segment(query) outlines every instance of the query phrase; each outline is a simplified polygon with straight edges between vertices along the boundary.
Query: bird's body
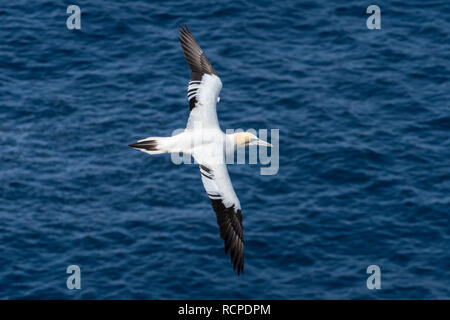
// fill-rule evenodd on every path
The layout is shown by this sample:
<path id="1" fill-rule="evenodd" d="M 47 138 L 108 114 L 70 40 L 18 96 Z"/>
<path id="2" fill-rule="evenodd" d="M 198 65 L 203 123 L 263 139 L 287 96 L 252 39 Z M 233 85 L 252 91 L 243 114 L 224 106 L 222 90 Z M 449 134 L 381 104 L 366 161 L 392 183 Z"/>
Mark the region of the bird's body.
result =
<path id="1" fill-rule="evenodd" d="M 191 70 L 191 77 L 188 88 L 188 98 L 190 109 L 190 113 L 185 130 L 179 134 L 169 137 L 151 137 L 141 140 L 129 146 L 150 154 L 171 153 L 182 153 L 192 155 L 199 165 L 202 182 L 216 214 L 221 236 L 224 240 L 226 253 L 230 251 L 231 261 L 239 274 L 244 270 L 244 244 L 241 206 L 233 188 L 226 165 L 226 157 L 233 154 L 236 148 L 252 145 L 272 146 L 249 133 L 225 134 L 220 128 L 216 112 L 216 108 L 222 83 L 216 72 L 198 45 L 187 27 L 181 27 L 180 32 L 180 41 L 186 59 Z"/>

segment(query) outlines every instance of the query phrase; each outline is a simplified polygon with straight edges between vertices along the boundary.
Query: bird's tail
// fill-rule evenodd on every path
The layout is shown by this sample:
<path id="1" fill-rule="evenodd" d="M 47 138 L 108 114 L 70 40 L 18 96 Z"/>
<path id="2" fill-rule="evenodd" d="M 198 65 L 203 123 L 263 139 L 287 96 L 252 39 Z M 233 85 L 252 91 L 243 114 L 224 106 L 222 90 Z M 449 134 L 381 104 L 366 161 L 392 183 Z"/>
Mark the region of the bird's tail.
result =
<path id="1" fill-rule="evenodd" d="M 131 144 L 129 146 L 136 149 L 153 155 L 154 154 L 170 153 L 185 152 L 183 147 L 186 143 L 186 135 L 182 133 L 180 134 L 168 137 L 151 137 L 144 139 L 138 141 L 137 143 Z"/>
<path id="2" fill-rule="evenodd" d="M 149 154 L 160 154 L 170 152 L 167 147 L 167 142 L 166 140 L 170 138 L 168 137 L 148 137 L 150 138 L 143 139 L 138 141 L 137 143 L 131 144 L 129 146 L 138 150 L 145 152 Z"/>

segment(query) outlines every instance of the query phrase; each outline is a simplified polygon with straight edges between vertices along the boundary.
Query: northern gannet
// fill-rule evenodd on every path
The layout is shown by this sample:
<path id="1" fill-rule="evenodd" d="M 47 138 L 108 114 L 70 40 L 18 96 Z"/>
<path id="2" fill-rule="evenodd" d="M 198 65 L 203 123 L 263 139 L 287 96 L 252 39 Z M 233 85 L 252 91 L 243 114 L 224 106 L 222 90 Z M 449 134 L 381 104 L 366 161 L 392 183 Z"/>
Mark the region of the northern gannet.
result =
<path id="1" fill-rule="evenodd" d="M 195 40 L 187 26 L 181 26 L 179 40 L 191 72 L 187 93 L 190 110 L 190 114 L 185 128 L 182 133 L 169 137 L 149 137 L 129 146 L 149 154 L 174 153 L 181 153 L 191 155 L 199 165 L 202 182 L 216 215 L 221 237 L 225 244 L 225 253 L 230 252 L 230 259 L 238 275 L 244 271 L 244 243 L 241 206 L 233 188 L 226 166 L 225 157 L 229 154 L 233 155 L 236 148 L 244 148 L 248 145 L 257 145 L 271 147 L 272 145 L 247 132 L 242 132 L 231 134 L 225 134 L 220 128 L 216 111 L 216 104 L 220 100 L 219 95 L 222 85 L 220 78 Z"/>

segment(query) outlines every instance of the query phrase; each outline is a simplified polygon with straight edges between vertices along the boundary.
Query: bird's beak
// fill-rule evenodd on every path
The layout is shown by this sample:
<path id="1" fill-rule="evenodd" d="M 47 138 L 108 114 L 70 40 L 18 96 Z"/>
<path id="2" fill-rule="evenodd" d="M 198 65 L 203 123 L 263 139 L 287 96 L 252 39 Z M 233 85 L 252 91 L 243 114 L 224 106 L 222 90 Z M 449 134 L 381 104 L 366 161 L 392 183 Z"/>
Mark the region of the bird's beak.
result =
<path id="1" fill-rule="evenodd" d="M 253 141 L 248 144 L 251 145 L 258 145 L 268 147 L 273 147 L 273 145 L 267 142 L 260 139 Z"/>

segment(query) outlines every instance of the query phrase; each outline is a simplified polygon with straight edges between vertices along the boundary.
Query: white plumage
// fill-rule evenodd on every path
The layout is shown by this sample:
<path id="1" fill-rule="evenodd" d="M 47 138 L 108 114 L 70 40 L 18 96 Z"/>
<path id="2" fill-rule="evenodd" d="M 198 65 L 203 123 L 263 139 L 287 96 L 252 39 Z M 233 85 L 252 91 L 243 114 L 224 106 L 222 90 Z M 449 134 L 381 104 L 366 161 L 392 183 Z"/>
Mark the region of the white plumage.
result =
<path id="1" fill-rule="evenodd" d="M 225 253 L 230 252 L 231 261 L 239 276 L 244 269 L 244 242 L 242 224 L 242 215 L 240 203 L 233 188 L 226 165 L 226 153 L 234 153 L 236 148 L 251 145 L 272 146 L 249 133 L 244 132 L 226 135 L 220 128 L 217 116 L 216 106 L 222 86 L 222 82 L 187 27 L 181 27 L 179 39 L 187 62 L 191 70 L 191 77 L 188 87 L 188 99 L 190 107 L 190 113 L 185 130 L 180 134 L 170 137 L 151 137 L 141 140 L 129 146 L 150 154 L 169 153 L 183 153 L 192 155 L 199 165 L 202 182 L 216 214 L 221 236 L 225 243 Z"/>

